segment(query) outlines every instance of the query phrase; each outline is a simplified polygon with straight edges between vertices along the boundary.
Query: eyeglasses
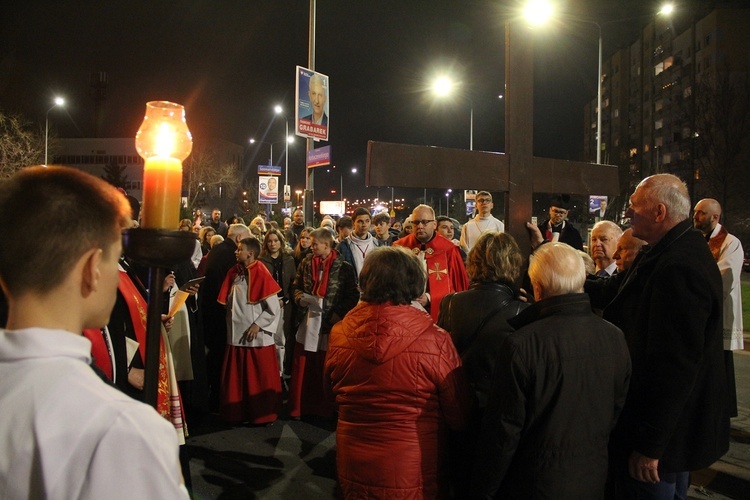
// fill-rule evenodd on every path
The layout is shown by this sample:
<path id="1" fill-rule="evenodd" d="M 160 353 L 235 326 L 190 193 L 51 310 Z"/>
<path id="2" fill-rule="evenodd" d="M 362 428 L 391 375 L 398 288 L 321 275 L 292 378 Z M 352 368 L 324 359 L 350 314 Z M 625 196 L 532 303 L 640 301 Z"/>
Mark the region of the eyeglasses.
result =
<path id="1" fill-rule="evenodd" d="M 551 212 L 562 215 L 567 213 L 567 210 L 563 209 L 553 208 L 555 209 L 551 209 Z"/>
<path id="2" fill-rule="evenodd" d="M 421 225 L 426 226 L 430 223 L 435 222 L 435 220 L 429 220 L 425 219 L 423 220 L 412 220 L 412 224 L 415 226 L 417 226 Z"/>
<path id="3" fill-rule="evenodd" d="M 476 203 L 491 203 L 492 201 L 492 199 L 488 198 L 481 198 L 483 199 L 478 199 L 477 198 Z"/>

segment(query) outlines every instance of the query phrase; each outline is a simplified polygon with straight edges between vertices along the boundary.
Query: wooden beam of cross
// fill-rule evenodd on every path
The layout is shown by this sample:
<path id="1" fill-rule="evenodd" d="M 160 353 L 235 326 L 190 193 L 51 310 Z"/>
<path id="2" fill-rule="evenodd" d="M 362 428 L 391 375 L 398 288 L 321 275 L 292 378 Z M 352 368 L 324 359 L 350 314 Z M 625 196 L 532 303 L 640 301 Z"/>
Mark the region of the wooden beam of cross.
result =
<path id="1" fill-rule="evenodd" d="M 369 141 L 367 154 L 366 181 L 367 186 L 385 186 L 419 188 L 479 189 L 507 193 L 505 200 L 506 230 L 515 238 L 522 250 L 528 253 L 530 249 L 525 223 L 531 220 L 533 193 L 600 194 L 615 195 L 620 192 L 617 166 L 533 157 L 533 55 L 531 34 L 521 26 L 508 23 L 505 30 L 506 69 L 505 128 L 507 154 Z"/>

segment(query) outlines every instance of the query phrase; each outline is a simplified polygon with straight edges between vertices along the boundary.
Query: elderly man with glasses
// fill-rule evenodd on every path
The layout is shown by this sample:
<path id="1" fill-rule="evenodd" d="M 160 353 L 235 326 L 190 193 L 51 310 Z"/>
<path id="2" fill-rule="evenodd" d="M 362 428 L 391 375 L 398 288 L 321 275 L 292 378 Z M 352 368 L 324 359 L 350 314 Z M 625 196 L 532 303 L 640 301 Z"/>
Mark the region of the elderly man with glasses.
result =
<path id="1" fill-rule="evenodd" d="M 504 223 L 492 215 L 491 211 L 494 206 L 491 193 L 484 191 L 479 191 L 476 195 L 476 199 L 477 215 L 463 226 L 461 233 L 460 240 L 461 246 L 466 248 L 467 253 L 471 249 L 482 233 L 489 231 L 504 233 Z"/>
<path id="2" fill-rule="evenodd" d="M 437 225 L 434 210 L 428 205 L 418 205 L 414 210 L 411 217 L 413 228 L 412 233 L 394 242 L 392 246 L 402 246 L 408 248 L 419 257 L 427 272 L 427 286 L 425 292 L 417 300 L 432 316 L 434 321 L 437 321 L 440 303 L 443 297 L 449 293 L 462 291 L 468 288 L 469 282 L 464 263 L 457 246 L 445 238 L 438 236 L 436 231 Z"/>
<path id="3" fill-rule="evenodd" d="M 578 250 L 583 250 L 583 242 L 579 231 L 566 220 L 570 206 L 570 195 L 560 195 L 553 197 L 550 201 L 549 213 L 550 217 L 538 226 L 541 235 L 546 242 L 560 242 L 565 243 Z"/>

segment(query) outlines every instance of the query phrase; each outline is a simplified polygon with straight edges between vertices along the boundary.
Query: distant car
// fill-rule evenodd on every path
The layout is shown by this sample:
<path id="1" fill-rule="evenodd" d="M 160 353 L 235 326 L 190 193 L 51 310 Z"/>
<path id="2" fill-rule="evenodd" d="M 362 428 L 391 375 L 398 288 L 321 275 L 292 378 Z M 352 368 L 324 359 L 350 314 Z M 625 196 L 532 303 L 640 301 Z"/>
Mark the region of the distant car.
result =
<path id="1" fill-rule="evenodd" d="M 742 268 L 744 272 L 750 272 L 750 250 L 749 250 L 745 252 L 745 257 L 743 261 L 743 268 Z"/>

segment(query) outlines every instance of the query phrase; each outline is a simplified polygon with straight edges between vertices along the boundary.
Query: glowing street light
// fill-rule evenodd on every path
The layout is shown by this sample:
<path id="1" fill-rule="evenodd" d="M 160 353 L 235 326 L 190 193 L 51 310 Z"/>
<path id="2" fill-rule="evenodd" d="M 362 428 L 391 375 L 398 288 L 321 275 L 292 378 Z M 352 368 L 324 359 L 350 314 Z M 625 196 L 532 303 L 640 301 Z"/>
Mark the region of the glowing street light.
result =
<path id="1" fill-rule="evenodd" d="M 674 5 L 670 3 L 662 6 L 661 10 L 657 13 L 660 14 L 666 15 L 670 15 L 673 13 L 674 9 Z"/>
<path id="2" fill-rule="evenodd" d="M 440 76 L 432 83 L 432 89 L 435 96 L 442 98 L 447 97 L 453 94 L 454 87 L 456 86 L 450 78 L 446 76 Z M 470 150 L 473 150 L 473 129 L 474 123 L 473 104 L 473 100 L 469 97 L 465 95 L 462 95 L 465 99 L 469 101 L 470 107 Z"/>
<path id="3" fill-rule="evenodd" d="M 545 0 L 533 0 L 528 3 L 524 9 L 524 17 L 533 25 L 543 25 L 549 20 L 552 15 L 553 9 L 551 4 Z"/>
<path id="4" fill-rule="evenodd" d="M 58 96 L 54 98 L 54 104 L 47 110 L 45 118 L 45 149 L 44 164 L 47 165 L 48 161 L 48 146 L 49 124 L 49 113 L 55 108 L 64 106 L 65 102 L 63 98 Z"/>
<path id="5" fill-rule="evenodd" d="M 588 19 L 572 18 L 575 21 L 595 25 L 598 30 L 598 71 L 597 94 L 596 163 L 601 164 L 602 140 L 602 69 L 603 65 L 602 60 L 603 45 L 602 24 Z M 547 22 L 551 17 L 553 13 L 553 7 L 545 0 L 531 0 L 525 8 L 524 13 L 527 20 L 533 24 L 538 26 Z M 669 15 L 673 12 L 674 8 L 673 4 L 669 3 L 662 6 L 657 14 Z M 630 20 L 631 18 L 613 21 L 609 21 L 607 24 L 615 23 Z"/>

